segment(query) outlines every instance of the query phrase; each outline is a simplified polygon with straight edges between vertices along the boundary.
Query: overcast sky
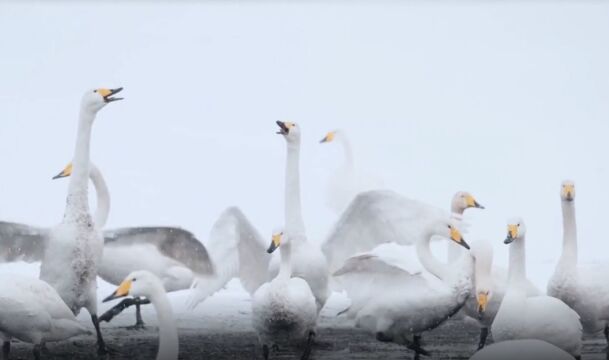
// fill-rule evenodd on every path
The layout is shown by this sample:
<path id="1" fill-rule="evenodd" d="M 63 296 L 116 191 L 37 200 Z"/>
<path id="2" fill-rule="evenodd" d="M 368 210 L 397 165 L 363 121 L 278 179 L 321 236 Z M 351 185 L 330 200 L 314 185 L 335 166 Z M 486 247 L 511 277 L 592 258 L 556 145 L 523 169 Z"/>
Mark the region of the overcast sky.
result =
<path id="1" fill-rule="evenodd" d="M 358 169 L 382 179 L 387 187 L 406 195 L 447 209 L 453 192 L 469 190 L 488 210 L 471 212 L 470 237 L 495 240 L 498 262 L 504 262 L 505 219 L 521 214 L 529 226 L 529 261 L 554 261 L 561 247 L 560 182 L 567 177 L 576 180 L 581 259 L 609 258 L 607 234 L 609 127 L 609 2 L 381 2 L 290 4 L 251 1 L 176 4 L 131 2 L 125 4 L 29 3 L 0 3 L 0 152 L 0 219 L 50 226 L 61 221 L 68 181 L 50 181 L 72 158 L 80 96 L 89 88 L 124 86 L 124 101 L 111 104 L 100 112 L 93 129 L 92 159 L 101 167 L 114 198 L 109 227 L 159 224 L 184 226 L 205 240 L 214 220 L 227 205 L 239 205 L 265 236 L 283 222 L 284 142 L 276 133 L 275 119 L 297 121 L 303 130 L 302 167 L 304 214 L 310 237 L 319 242 L 337 217 L 324 205 L 326 183 L 341 159 L 339 148 L 317 144 L 329 129 L 344 128 L 353 144 Z"/>

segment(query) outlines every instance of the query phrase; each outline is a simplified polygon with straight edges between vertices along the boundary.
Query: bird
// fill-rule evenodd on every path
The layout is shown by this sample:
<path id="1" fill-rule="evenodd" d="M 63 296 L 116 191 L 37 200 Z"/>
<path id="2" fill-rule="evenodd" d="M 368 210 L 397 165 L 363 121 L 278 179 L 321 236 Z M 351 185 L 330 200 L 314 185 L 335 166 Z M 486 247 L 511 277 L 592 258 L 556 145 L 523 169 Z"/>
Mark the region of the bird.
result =
<path id="1" fill-rule="evenodd" d="M 356 168 L 351 145 L 345 130 L 334 130 L 327 133 L 320 142 L 321 144 L 338 143 L 342 148 L 344 156 L 343 164 L 337 168 L 331 177 L 327 189 L 327 206 L 337 214 L 342 213 L 356 195 L 363 191 L 379 189 L 383 188 L 383 182 L 379 179 L 363 173 Z"/>
<path id="2" fill-rule="evenodd" d="M 474 354 L 469 360 L 511 360 L 515 359 L 522 360 L 570 360 L 574 359 L 571 355 L 558 347 L 542 340 L 529 339 L 525 340 L 514 340 L 506 341 L 494 344 Z"/>
<path id="3" fill-rule="evenodd" d="M 526 227 L 523 218 L 513 218 L 508 221 L 508 234 L 504 243 L 509 245 L 509 280 L 507 289 L 491 328 L 494 340 L 498 342 L 510 340 L 533 339 L 543 340 L 560 348 L 567 352 L 577 359 L 581 358 L 582 344 L 582 327 L 579 315 L 559 299 L 544 295 L 527 297 L 525 285 L 526 273 L 525 243 Z"/>
<path id="4" fill-rule="evenodd" d="M 607 314 L 605 310 L 609 303 L 609 284 L 607 284 L 607 276 L 609 276 L 609 267 L 602 265 L 578 265 L 578 245 L 575 206 L 575 183 L 569 179 L 562 182 L 560 192 L 563 223 L 563 231 L 562 254 L 553 274 L 547 285 L 547 294 L 563 301 L 578 313 L 581 318 L 584 332 L 588 334 L 596 334 L 603 332 L 609 345 L 609 323 L 605 319 Z"/>
<path id="5" fill-rule="evenodd" d="M 138 270 L 129 274 L 114 292 L 102 301 L 106 302 L 126 296 L 143 297 L 149 299 L 156 311 L 159 325 L 159 345 L 156 358 L 158 360 L 173 360 L 178 359 L 179 349 L 179 341 L 177 327 L 174 317 L 173 310 L 161 280 L 151 272 L 144 270 Z"/>
<path id="6" fill-rule="evenodd" d="M 279 248 L 281 261 L 279 273 L 275 278 L 259 287 L 253 295 L 252 304 L 252 324 L 258 336 L 262 348 L 264 359 L 268 360 L 271 348 L 279 347 L 279 345 L 292 344 L 300 345 L 305 343 L 305 349 L 301 359 L 305 360 L 309 358 L 314 337 L 318 314 L 316 299 L 307 281 L 299 277 L 292 277 L 292 244 L 290 235 L 281 230 L 273 232 L 272 240 L 267 252 L 272 253 Z"/>
<path id="7" fill-rule="evenodd" d="M 109 89 L 102 88 L 88 91 L 83 95 L 81 102 L 76 145 L 73 160 L 73 174 L 70 180 L 64 216 L 62 222 L 50 230 L 47 247 L 45 247 L 40 270 L 40 278 L 54 287 L 62 299 L 75 315 L 83 308 L 87 308 L 97 334 L 98 353 L 103 354 L 108 353 L 99 325 L 97 313 L 97 269 L 102 257 L 103 247 L 103 238 L 100 230 L 95 224 L 89 211 L 88 196 L 88 187 L 90 144 L 93 123 L 98 112 L 108 104 L 123 99 L 114 95 L 120 92 L 123 88 Z"/>
<path id="8" fill-rule="evenodd" d="M 40 359 L 41 346 L 47 342 L 62 341 L 83 334 L 90 334 L 89 330 L 77 321 L 75 316 L 58 294 L 56 290 L 47 283 L 39 279 L 24 277 L 14 274 L 2 274 L 0 278 L 0 338 L 3 342 L 3 359 L 8 359 L 11 338 L 15 338 L 28 343 L 34 344 L 33 351 L 35 359 Z"/>
<path id="9" fill-rule="evenodd" d="M 420 342 L 422 333 L 436 328 L 453 315 L 462 307 L 472 291 L 473 260 L 471 256 L 464 256 L 459 263 L 447 264 L 436 259 L 431 252 L 430 243 L 432 237 L 439 236 L 449 239 L 468 249 L 470 248 L 453 222 L 448 217 L 426 226 L 425 230 L 426 238 L 416 244 L 417 254 L 427 273 L 420 272 L 414 273 L 384 261 L 381 257 L 371 254 L 363 254 L 352 257 L 345 262 L 344 266 L 332 275 L 341 278 L 345 289 L 352 302 L 348 312 L 355 320 L 356 327 L 362 328 L 375 335 L 378 341 L 401 344 L 414 351 L 416 360 L 421 355 L 429 355 Z"/>

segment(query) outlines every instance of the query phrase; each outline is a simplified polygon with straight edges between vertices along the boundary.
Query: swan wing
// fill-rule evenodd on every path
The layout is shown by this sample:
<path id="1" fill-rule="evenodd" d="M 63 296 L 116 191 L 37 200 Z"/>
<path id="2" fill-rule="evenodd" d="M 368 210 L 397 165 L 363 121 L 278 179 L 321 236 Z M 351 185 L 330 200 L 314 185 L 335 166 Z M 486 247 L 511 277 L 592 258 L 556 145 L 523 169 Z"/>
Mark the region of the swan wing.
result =
<path id="1" fill-rule="evenodd" d="M 380 244 L 392 242 L 404 245 L 411 245 L 424 238 L 427 226 L 441 217 L 448 218 L 451 214 L 438 208 L 402 196 L 392 191 L 370 191 L 359 194 L 350 204 L 338 221 L 322 246 L 323 251 L 327 258 L 331 270 L 335 271 L 344 263 L 346 259 L 355 254 L 368 251 Z"/>
<path id="2" fill-rule="evenodd" d="M 213 273 L 213 266 L 209 255 L 204 245 L 189 231 L 175 227 L 131 227 L 104 231 L 104 236 L 105 246 L 122 246 L 126 247 L 144 244 L 154 245 L 162 254 L 183 264 L 195 273 L 203 275 Z"/>
<path id="3" fill-rule="evenodd" d="M 209 240 L 207 244 L 215 267 L 215 274 L 197 278 L 194 285 L 192 295 L 189 301 L 192 308 L 209 296 L 224 287 L 226 283 L 234 277 L 238 277 L 246 290 L 252 294 L 263 284 L 267 281 L 270 255 L 266 253 L 267 245 L 262 237 L 245 216 L 239 208 L 231 207 L 223 212 L 212 228 Z"/>
<path id="4" fill-rule="evenodd" d="M 49 237 L 49 229 L 41 228 L 17 223 L 0 221 L 0 262 L 12 262 L 17 261 L 34 262 L 41 261 L 44 255 L 44 251 Z"/>

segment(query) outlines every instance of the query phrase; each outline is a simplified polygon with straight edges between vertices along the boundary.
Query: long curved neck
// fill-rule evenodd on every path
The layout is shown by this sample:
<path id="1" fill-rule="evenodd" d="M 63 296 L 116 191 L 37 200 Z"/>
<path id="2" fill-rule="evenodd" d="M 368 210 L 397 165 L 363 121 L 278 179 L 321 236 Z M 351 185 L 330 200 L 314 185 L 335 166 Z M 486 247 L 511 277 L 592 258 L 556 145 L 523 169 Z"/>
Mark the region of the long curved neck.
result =
<path id="1" fill-rule="evenodd" d="M 159 328 L 159 346 L 156 360 L 170 360 L 178 358 L 179 348 L 179 344 L 177 328 L 173 314 L 173 311 L 166 294 L 162 288 L 160 288 L 155 292 L 154 296 L 149 297 L 149 299 L 153 305 L 157 313 Z"/>
<path id="2" fill-rule="evenodd" d="M 561 264 L 574 267 L 577 265 L 578 255 L 577 235 L 577 231 L 574 201 L 564 201 L 563 199 L 562 204 L 563 226 L 563 248 L 561 258 L 560 260 Z"/>
<path id="3" fill-rule="evenodd" d="M 74 218 L 84 213 L 89 213 L 88 196 L 89 160 L 90 156 L 90 144 L 92 124 L 96 114 L 89 111 L 81 109 L 79 119 L 75 150 L 72 162 L 73 169 L 69 184 L 66 208 L 64 218 Z"/>
<path id="4" fill-rule="evenodd" d="M 526 278 L 526 266 L 525 243 L 525 235 L 520 238 L 515 240 L 510 244 L 509 255 L 509 283 L 514 284 L 523 282 Z"/>
<path id="5" fill-rule="evenodd" d="M 431 238 L 436 234 L 432 232 L 430 232 L 425 236 L 424 240 L 419 241 L 416 245 L 416 249 L 418 257 L 420 261 L 424 268 L 435 276 L 442 280 L 446 280 L 448 276 L 449 272 L 447 265 L 442 263 L 435 258 L 431 250 L 430 245 Z"/>
<path id="6" fill-rule="evenodd" d="M 465 252 L 461 246 L 451 241 L 449 241 L 447 245 L 447 257 L 448 263 L 454 263 L 460 259 L 465 253 Z M 451 217 L 454 221 L 459 222 L 461 221 L 464 211 L 463 207 L 457 205 L 453 202 L 451 206 Z"/>
<path id="7" fill-rule="evenodd" d="M 291 278 L 292 273 L 291 260 L 291 252 L 292 254 L 291 244 L 287 243 L 289 244 L 284 244 L 280 246 L 280 268 L 279 272 L 278 277 L 285 280 Z"/>
<path id="8" fill-rule="evenodd" d="M 345 163 L 344 164 L 345 168 L 349 168 L 350 169 L 354 167 L 354 162 L 352 150 L 351 145 L 345 135 L 339 134 L 336 138 L 343 148 L 344 156 Z"/>
<path id="9" fill-rule="evenodd" d="M 290 235 L 292 240 L 303 239 L 306 237 L 304 223 L 301 210 L 300 181 L 299 170 L 299 159 L 300 145 L 288 143 L 287 148 L 286 176 L 285 199 L 285 226 L 286 230 Z"/>
<path id="10" fill-rule="evenodd" d="M 108 218 L 111 204 L 109 190 L 100 170 L 92 163 L 90 163 L 90 171 L 89 175 L 92 182 L 95 188 L 97 196 L 97 208 L 94 217 L 94 221 L 96 225 L 100 230 L 104 228 Z"/>

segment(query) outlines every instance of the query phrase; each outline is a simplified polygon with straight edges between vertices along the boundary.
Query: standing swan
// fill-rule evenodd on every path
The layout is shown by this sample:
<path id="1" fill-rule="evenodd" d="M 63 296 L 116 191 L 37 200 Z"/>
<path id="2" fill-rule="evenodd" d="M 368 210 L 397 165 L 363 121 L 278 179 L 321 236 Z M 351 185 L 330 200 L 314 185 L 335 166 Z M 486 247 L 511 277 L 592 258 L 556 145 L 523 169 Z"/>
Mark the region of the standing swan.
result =
<path id="1" fill-rule="evenodd" d="M 603 318 L 605 307 L 609 305 L 609 284 L 606 279 L 609 274 L 609 268 L 601 266 L 578 266 L 578 251 L 575 209 L 575 184 L 571 181 L 563 181 L 561 189 L 561 199 L 563 222 L 563 239 L 562 254 L 553 275 L 548 284 L 547 291 L 548 295 L 555 297 L 563 301 L 580 315 L 584 331 L 589 334 L 596 334 L 604 330 L 605 337 L 609 343 L 609 333 L 608 322 Z"/>
<path id="2" fill-rule="evenodd" d="M 145 297 L 150 300 L 156 311 L 159 324 L 159 346 L 156 358 L 158 360 L 174 360 L 178 358 L 179 346 L 177 327 L 175 322 L 172 308 L 161 281 L 153 274 L 147 271 L 135 271 L 125 278 L 115 292 L 103 300 L 105 302 L 126 296 Z"/>
<path id="3" fill-rule="evenodd" d="M 560 300 L 549 296 L 541 296 L 527 297 L 525 285 L 526 274 L 525 241 L 526 228 L 523 220 L 517 218 L 508 222 L 508 234 L 504 244 L 510 244 L 509 255 L 509 282 L 507 290 L 492 326 L 493 338 L 498 342 L 510 340 L 529 339 L 536 339 L 545 341 L 558 347 L 569 353 L 577 359 L 581 358 L 582 342 L 582 328 L 578 314 Z"/>
<path id="4" fill-rule="evenodd" d="M 123 89 L 99 89 L 86 92 L 82 98 L 75 151 L 73 161 L 73 174 L 70 180 L 64 217 L 62 223 L 51 230 L 48 245 L 45 249 L 40 271 L 40 279 L 47 282 L 56 289 L 58 293 L 75 315 L 84 307 L 88 310 L 97 333 L 98 353 L 103 354 L 108 352 L 101 333 L 97 313 L 97 302 L 96 287 L 97 267 L 101 260 L 103 249 L 103 239 L 100 229 L 94 222 L 89 211 L 88 196 L 88 188 L 90 143 L 92 128 L 97 112 L 109 103 L 123 98 L 111 97 Z"/>
<path id="5" fill-rule="evenodd" d="M 267 252 L 272 253 L 279 247 L 281 260 L 280 269 L 277 277 L 270 282 L 264 284 L 253 294 L 252 309 L 252 321 L 263 349 L 264 360 L 268 360 L 270 348 L 275 347 L 279 344 L 305 342 L 305 350 L 301 360 L 308 359 L 315 334 L 315 329 L 317 318 L 317 307 L 316 300 L 308 283 L 300 277 L 292 277 L 292 245 L 290 235 L 278 230 L 273 235 L 271 244 Z"/>

